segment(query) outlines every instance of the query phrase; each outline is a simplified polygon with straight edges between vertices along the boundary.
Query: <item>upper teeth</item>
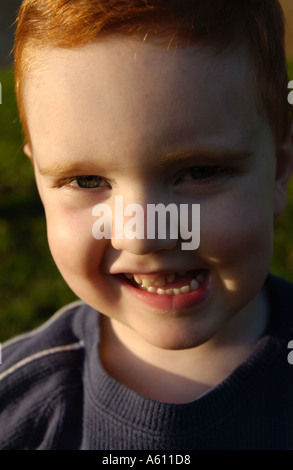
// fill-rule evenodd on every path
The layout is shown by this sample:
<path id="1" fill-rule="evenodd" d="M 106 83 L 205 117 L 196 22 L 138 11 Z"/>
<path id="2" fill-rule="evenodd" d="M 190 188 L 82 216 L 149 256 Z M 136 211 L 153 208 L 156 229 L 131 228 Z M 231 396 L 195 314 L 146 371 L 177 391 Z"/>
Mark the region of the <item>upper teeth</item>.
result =
<path id="1" fill-rule="evenodd" d="M 138 284 L 140 289 L 145 290 L 152 293 L 172 295 L 176 295 L 185 294 L 198 289 L 204 278 L 203 274 L 198 274 L 195 278 L 191 280 L 190 284 L 187 284 L 179 288 L 168 288 L 163 289 L 162 287 L 166 285 L 166 281 L 170 283 L 175 280 L 176 274 L 183 276 L 187 273 L 182 271 L 181 272 L 168 274 L 165 277 L 161 276 L 157 277 L 154 282 L 149 280 L 151 279 L 146 279 L 141 276 L 137 274 L 133 274 L 127 273 L 124 275 L 129 279 L 134 279 L 137 284 Z"/>

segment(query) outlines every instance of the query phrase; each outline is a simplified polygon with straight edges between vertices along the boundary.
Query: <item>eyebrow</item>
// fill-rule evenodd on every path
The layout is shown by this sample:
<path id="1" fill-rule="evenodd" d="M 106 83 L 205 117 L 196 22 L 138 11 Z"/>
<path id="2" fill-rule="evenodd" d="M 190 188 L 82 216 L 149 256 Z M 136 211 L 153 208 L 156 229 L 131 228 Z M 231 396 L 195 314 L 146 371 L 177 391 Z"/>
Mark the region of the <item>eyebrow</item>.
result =
<path id="1" fill-rule="evenodd" d="M 214 150 L 210 149 L 201 150 L 181 152 L 167 152 L 158 158 L 158 165 L 162 170 L 173 164 L 178 163 L 183 160 L 199 160 L 201 165 L 205 164 L 209 165 L 216 164 L 218 160 L 223 160 L 226 162 L 240 161 L 248 158 L 252 156 L 253 152 L 246 151 L 246 152 L 229 149 L 218 149 Z M 39 172 L 42 176 L 55 177 L 61 178 L 67 176 L 79 176 L 94 174 L 99 174 L 102 168 L 99 168 L 98 161 L 91 165 L 87 162 L 75 162 L 55 163 L 55 162 L 48 166 L 41 167 L 37 164 Z"/>
<path id="2" fill-rule="evenodd" d="M 168 152 L 163 155 L 160 160 L 160 167 L 165 168 L 170 164 L 179 162 L 184 159 L 185 160 L 199 160 L 201 165 L 203 164 L 217 164 L 219 160 L 223 160 L 226 162 L 241 161 L 249 158 L 253 155 L 253 151 L 245 151 L 237 150 L 229 148 L 225 149 L 221 148 L 222 149 L 216 148 L 218 149 L 206 149 L 193 151 L 183 152 L 176 153 Z"/>
<path id="3" fill-rule="evenodd" d="M 94 166 L 87 163 L 76 162 L 60 163 L 59 162 L 45 167 L 41 167 L 37 164 L 39 172 L 42 176 L 59 177 L 82 175 L 95 174 L 97 173 L 97 165 Z"/>

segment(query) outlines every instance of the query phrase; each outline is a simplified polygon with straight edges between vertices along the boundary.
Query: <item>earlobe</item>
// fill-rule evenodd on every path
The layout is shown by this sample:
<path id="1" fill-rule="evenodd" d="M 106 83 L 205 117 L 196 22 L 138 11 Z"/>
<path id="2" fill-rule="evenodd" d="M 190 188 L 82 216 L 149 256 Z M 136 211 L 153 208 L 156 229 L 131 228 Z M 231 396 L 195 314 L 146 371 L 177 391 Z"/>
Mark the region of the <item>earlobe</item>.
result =
<path id="1" fill-rule="evenodd" d="M 287 138 L 280 149 L 277 154 L 276 176 L 275 183 L 274 212 L 274 216 L 277 217 L 282 214 L 286 207 L 287 199 L 286 193 L 289 182 L 293 169 L 293 123 L 292 121 L 290 132 Z"/>
<path id="2" fill-rule="evenodd" d="M 31 147 L 27 142 L 24 146 L 23 150 L 26 156 L 31 160 L 32 160 L 32 152 Z"/>

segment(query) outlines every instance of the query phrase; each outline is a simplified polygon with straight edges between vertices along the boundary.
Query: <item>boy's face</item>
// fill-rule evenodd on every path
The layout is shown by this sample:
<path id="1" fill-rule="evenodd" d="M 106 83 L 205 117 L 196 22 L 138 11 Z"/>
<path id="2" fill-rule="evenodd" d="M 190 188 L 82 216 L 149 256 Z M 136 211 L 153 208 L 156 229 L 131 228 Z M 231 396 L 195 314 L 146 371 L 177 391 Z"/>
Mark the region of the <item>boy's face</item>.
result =
<path id="1" fill-rule="evenodd" d="M 190 348 L 206 342 L 227 329 L 231 318 L 239 316 L 238 327 L 243 329 L 245 322 L 257 322 L 261 288 L 268 272 L 271 257 L 273 233 L 273 217 L 281 211 L 280 182 L 275 178 L 276 160 L 272 134 L 256 103 L 257 89 L 243 50 L 216 57 L 207 51 L 193 47 L 167 50 L 162 46 L 139 42 L 133 39 L 109 38 L 100 43 L 75 50 L 49 50 L 37 52 L 36 61 L 42 64 L 37 72 L 29 75 L 25 92 L 25 104 L 38 188 L 45 208 L 50 248 L 57 265 L 72 290 L 87 303 L 111 318 L 116 329 L 128 327 L 141 339 L 166 349 Z M 94 239 L 92 208 L 99 203 L 107 203 L 114 210 L 115 196 L 123 196 L 124 207 L 133 202 L 146 209 L 147 204 L 201 204 L 201 240 L 199 249 L 191 251 L 181 250 L 181 240 L 155 239 Z M 123 274 L 136 274 L 156 292 L 145 291 Z M 196 290 L 183 294 L 173 290 L 183 286 Z M 154 283 L 162 284 L 161 289 L 170 291 L 162 295 Z"/>

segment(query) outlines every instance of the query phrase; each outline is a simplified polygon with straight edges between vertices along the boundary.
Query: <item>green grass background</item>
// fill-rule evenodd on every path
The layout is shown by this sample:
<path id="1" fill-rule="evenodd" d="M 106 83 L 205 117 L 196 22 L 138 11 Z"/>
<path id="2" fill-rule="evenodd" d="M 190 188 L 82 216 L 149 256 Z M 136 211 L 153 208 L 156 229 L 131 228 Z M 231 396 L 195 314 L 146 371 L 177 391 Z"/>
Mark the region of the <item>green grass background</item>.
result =
<path id="1" fill-rule="evenodd" d="M 46 236 L 46 228 L 44 214 L 36 189 L 32 167 L 28 159 L 24 155 L 22 149 L 22 134 L 18 119 L 13 86 L 13 73 L 8 70 L 0 70 L 0 81 L 2 85 L 2 103 L 0 107 L 0 257 L 1 261 L 0 280 L 0 343 L 17 334 L 31 329 L 49 318 L 54 312 L 65 304 L 76 299 L 61 277 L 51 257 L 48 247 Z M 292 178 L 288 193 L 288 204 L 287 211 L 276 221 L 275 242 L 275 248 L 271 271 L 276 274 L 293 281 L 293 183 Z M 289 76 L 293 79 L 293 63 L 289 65 Z"/>

